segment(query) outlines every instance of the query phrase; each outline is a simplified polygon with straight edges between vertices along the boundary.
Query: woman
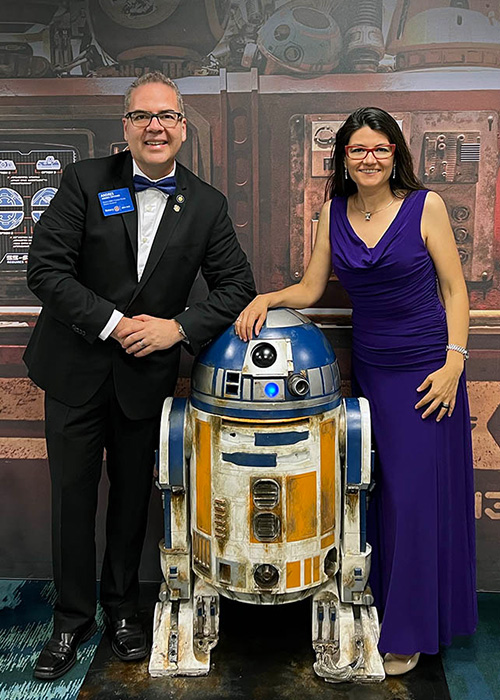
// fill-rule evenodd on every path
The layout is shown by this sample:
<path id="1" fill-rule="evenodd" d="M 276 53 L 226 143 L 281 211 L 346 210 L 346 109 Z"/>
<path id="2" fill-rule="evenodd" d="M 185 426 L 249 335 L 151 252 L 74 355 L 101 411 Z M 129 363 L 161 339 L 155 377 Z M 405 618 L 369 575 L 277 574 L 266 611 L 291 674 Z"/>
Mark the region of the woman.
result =
<path id="1" fill-rule="evenodd" d="M 425 190 L 413 172 L 411 155 L 397 122 L 385 111 L 372 107 L 355 110 L 337 132 L 333 173 L 327 184 L 329 199 L 322 208 L 315 247 L 307 270 L 301 282 L 283 290 L 257 296 L 236 321 L 236 331 L 244 341 L 259 333 L 269 308 L 284 306 L 297 308 L 312 307 L 324 292 L 332 266 L 353 303 L 353 393 L 369 399 L 377 461 L 375 475 L 376 487 L 369 514 L 369 540 L 373 546 L 371 584 L 383 620 L 379 644 L 387 675 L 406 673 L 417 664 L 420 652 L 434 654 L 456 634 L 472 634 L 476 626 L 475 569 L 472 455 L 464 366 L 468 331 L 468 299 L 460 262 L 445 205 L 439 194 Z M 437 295 L 436 275 L 444 306 Z"/>

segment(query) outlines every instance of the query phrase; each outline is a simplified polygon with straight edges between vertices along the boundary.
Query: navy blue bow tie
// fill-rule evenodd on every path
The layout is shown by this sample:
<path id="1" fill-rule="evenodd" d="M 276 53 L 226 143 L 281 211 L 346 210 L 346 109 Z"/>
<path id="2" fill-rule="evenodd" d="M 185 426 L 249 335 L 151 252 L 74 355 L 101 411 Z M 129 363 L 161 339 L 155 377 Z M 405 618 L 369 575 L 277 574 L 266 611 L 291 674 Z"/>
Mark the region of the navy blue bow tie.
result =
<path id="1" fill-rule="evenodd" d="M 158 189 L 166 194 L 171 195 L 175 194 L 176 188 L 176 176 L 166 177 L 157 181 L 153 181 L 140 175 L 134 175 L 133 180 L 135 192 L 140 192 L 150 188 L 154 188 Z"/>

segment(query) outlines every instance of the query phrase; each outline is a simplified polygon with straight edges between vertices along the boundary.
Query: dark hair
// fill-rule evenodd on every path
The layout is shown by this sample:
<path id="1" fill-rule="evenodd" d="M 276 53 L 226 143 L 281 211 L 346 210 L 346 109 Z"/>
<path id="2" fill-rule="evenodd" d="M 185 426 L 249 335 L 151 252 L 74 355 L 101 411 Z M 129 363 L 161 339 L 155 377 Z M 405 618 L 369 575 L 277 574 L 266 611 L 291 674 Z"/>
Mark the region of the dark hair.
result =
<path id="1" fill-rule="evenodd" d="M 395 177 L 391 177 L 389 181 L 392 192 L 397 195 L 402 196 L 409 191 L 426 189 L 414 172 L 412 155 L 396 120 L 388 112 L 376 107 L 364 107 L 356 110 L 349 116 L 339 129 L 337 133 L 332 157 L 334 169 L 327 181 L 325 189 L 325 200 L 337 196 L 348 196 L 358 191 L 355 183 L 349 176 L 346 180 L 344 170 L 345 148 L 354 132 L 365 126 L 369 127 L 375 131 L 383 133 L 396 147 L 394 158 L 396 169 Z"/>
<path id="2" fill-rule="evenodd" d="M 178 87 L 174 81 L 159 71 L 154 71 L 142 75 L 134 80 L 134 81 L 127 89 L 124 96 L 124 114 L 129 111 L 132 93 L 135 89 L 143 85 L 153 83 L 158 83 L 163 84 L 173 89 L 176 95 L 179 110 L 184 116 L 184 106 L 183 99 Z"/>

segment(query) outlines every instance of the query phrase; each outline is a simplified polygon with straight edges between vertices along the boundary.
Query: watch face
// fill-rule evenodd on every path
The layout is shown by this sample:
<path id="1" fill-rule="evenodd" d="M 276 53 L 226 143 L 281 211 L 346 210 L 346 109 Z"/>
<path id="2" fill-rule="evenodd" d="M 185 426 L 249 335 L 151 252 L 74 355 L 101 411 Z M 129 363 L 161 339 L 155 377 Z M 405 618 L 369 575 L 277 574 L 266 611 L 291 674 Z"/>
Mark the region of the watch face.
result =
<path id="1" fill-rule="evenodd" d="M 187 340 L 187 335 L 184 330 L 181 324 L 177 321 L 176 321 L 178 328 L 178 330 L 182 337 Z"/>

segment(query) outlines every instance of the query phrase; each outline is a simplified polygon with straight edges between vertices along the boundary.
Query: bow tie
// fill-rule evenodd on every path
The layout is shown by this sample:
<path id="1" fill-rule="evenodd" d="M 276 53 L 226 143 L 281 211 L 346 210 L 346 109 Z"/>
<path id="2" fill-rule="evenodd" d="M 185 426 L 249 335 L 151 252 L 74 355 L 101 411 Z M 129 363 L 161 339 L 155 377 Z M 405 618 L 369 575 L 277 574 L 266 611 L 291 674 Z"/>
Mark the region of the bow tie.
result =
<path id="1" fill-rule="evenodd" d="M 175 194 L 176 188 L 176 176 L 166 177 L 157 181 L 153 181 L 140 175 L 134 175 L 133 180 L 135 192 L 140 192 L 149 188 L 155 188 L 166 194 L 171 195 Z"/>

